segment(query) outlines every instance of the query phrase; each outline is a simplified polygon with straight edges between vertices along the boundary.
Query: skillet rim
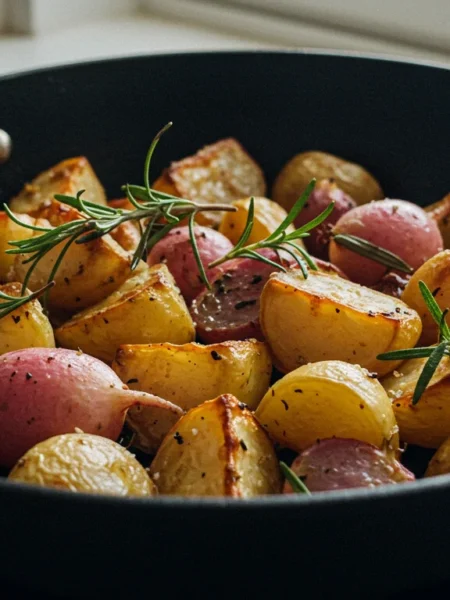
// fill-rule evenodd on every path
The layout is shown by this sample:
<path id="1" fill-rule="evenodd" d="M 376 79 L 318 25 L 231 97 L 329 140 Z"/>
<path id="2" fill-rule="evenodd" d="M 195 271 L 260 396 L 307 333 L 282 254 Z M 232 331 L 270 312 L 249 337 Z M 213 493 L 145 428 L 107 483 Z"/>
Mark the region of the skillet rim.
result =
<path id="1" fill-rule="evenodd" d="M 249 499 L 218 497 L 189 497 L 163 496 L 148 498 L 122 497 L 73 492 L 8 481 L 5 477 L 0 478 L 0 495 L 12 498 L 19 497 L 25 494 L 30 498 L 38 500 L 46 499 L 63 502 L 68 500 L 79 505 L 113 506 L 117 508 L 129 506 L 145 510 L 171 507 L 176 509 L 181 507 L 190 511 L 224 509 L 235 511 L 250 510 L 284 509 L 295 508 L 303 504 L 304 509 L 308 506 L 321 510 L 328 510 L 334 507 L 344 507 L 367 504 L 370 500 L 396 500 L 402 504 L 409 499 L 414 500 L 420 495 L 423 499 L 450 492 L 450 474 L 426 479 L 422 479 L 402 485 L 389 485 L 372 488 L 357 488 L 346 490 L 316 493 L 311 496 L 291 495 L 262 496 Z M 221 50 L 202 51 L 142 53 L 91 60 L 80 60 L 13 72 L 0 75 L 0 84 L 37 75 L 53 74 L 62 71 L 105 64 L 133 61 L 163 60 L 168 57 L 184 57 L 188 59 L 193 56 L 212 57 L 218 55 L 232 56 L 235 60 L 244 55 L 294 55 L 366 61 L 384 62 L 410 65 L 416 67 L 450 72 L 450 64 L 438 61 L 397 56 L 391 54 L 309 48 L 296 49 L 276 48 Z"/>

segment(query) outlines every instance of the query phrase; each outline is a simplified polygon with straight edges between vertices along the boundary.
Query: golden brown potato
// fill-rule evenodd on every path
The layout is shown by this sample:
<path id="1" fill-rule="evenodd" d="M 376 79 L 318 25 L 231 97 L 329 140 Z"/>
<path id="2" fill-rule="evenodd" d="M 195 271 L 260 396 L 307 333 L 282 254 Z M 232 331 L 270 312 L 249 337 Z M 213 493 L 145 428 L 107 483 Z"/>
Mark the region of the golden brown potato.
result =
<path id="1" fill-rule="evenodd" d="M 76 492 L 122 496 L 152 496 L 157 494 L 157 488 L 144 469 L 132 454 L 123 447 L 109 439 L 94 435 L 82 433 L 74 433 L 56 436 L 39 443 L 28 451 L 16 464 L 8 478 L 13 481 L 41 486 L 58 488 Z"/>
<path id="2" fill-rule="evenodd" d="M 49 294 L 49 305 L 51 309 L 62 309 L 71 312 L 90 306 L 104 299 L 120 286 L 130 274 L 130 255 L 108 235 L 96 240 L 83 244 L 77 244 L 73 243 L 65 255 L 55 277 L 56 284 Z M 55 227 L 82 217 L 78 211 L 68 206 L 55 201 L 47 202 L 46 207 L 38 211 L 40 218 L 40 223 L 45 222 Z M 66 240 L 53 249 L 40 260 L 29 281 L 28 285 L 33 291 L 42 287 L 47 283 L 50 273 L 66 242 Z M 21 262 L 29 256 L 21 255 L 16 255 L 12 272 L 10 276 L 12 280 L 23 281 L 30 265 Z M 38 237 L 41 232 L 34 232 Z"/>
<path id="3" fill-rule="evenodd" d="M 353 365 L 339 361 L 323 361 L 302 366 L 285 376 L 273 385 L 262 400 L 255 414 L 274 440 L 283 446 L 299 452 L 311 446 L 318 440 L 332 437 L 353 439 L 369 443 L 381 448 L 389 448 L 396 452 L 398 445 L 398 430 L 390 401 L 380 383 L 358 365 Z"/>
<path id="4" fill-rule="evenodd" d="M 51 348 L 55 347 L 55 341 L 52 327 L 48 319 L 43 312 L 41 305 L 38 300 L 32 300 L 4 317 L 0 319 L 0 354 L 31 347 L 44 347 Z M 22 296 L 21 291 L 22 285 L 16 282 L 3 285 L 0 285 L 0 291 L 11 296 Z M 0 309 L 2 302 L 0 298 Z M 26 294 L 30 293 L 27 289 Z"/>
<path id="5" fill-rule="evenodd" d="M 30 184 L 26 184 L 20 194 L 10 201 L 10 209 L 16 212 L 32 214 L 40 209 L 47 201 L 51 201 L 55 194 L 62 194 L 76 196 L 77 192 L 84 190 L 83 199 L 99 204 L 106 204 L 105 192 L 89 162 L 85 157 L 75 157 L 61 162 L 36 177 Z"/>
<path id="6" fill-rule="evenodd" d="M 150 472 L 161 494 L 188 496 L 226 496 L 247 498 L 262 495 L 279 493 L 281 488 L 281 479 L 278 461 L 273 446 L 264 430 L 250 411 L 233 396 L 226 394 L 202 404 L 190 410 L 167 435 L 151 465 Z"/>
<path id="7" fill-rule="evenodd" d="M 444 248 L 446 249 L 450 248 L 450 192 L 441 200 L 425 208 L 425 209 L 436 222 L 437 223 L 444 241 Z"/>
<path id="8" fill-rule="evenodd" d="M 427 477 L 442 475 L 450 473 L 450 438 L 447 438 L 439 447 L 435 454 L 433 456 L 428 465 L 425 475 Z"/>
<path id="9" fill-rule="evenodd" d="M 273 274 L 265 286 L 261 298 L 260 318 L 264 335 L 271 348 L 276 366 L 283 372 L 288 372 L 303 364 L 325 360 L 340 360 L 361 366 L 382 375 L 391 371 L 400 362 L 376 360 L 377 355 L 388 351 L 414 347 L 421 333 L 421 322 L 418 314 L 400 300 L 338 277 L 318 271 L 311 271 L 306 280 L 297 268 L 287 272 Z"/>
<path id="10" fill-rule="evenodd" d="M 12 221 L 5 212 L 0 212 L 0 283 L 7 281 L 9 271 L 14 263 L 15 256 L 10 254 L 6 254 L 6 250 L 14 248 L 7 242 L 12 241 L 18 241 L 32 237 L 33 234 L 31 230 L 21 226 Z M 20 220 L 29 225 L 34 225 L 36 220 L 28 215 L 20 215 Z M 19 215 L 14 215 L 18 218 L 19 218 Z"/>
<path id="11" fill-rule="evenodd" d="M 181 345 L 166 343 L 143 345 L 126 345 L 119 347 L 112 367 L 118 375 L 130 388 L 152 393 L 167 399 L 187 410 L 205 401 L 226 393 L 232 394 L 254 410 L 269 387 L 272 368 L 271 359 L 266 344 L 253 340 L 246 340 L 207 345 L 192 343 Z"/>
<path id="12" fill-rule="evenodd" d="M 394 411 L 399 428 L 401 440 L 407 443 L 429 448 L 438 448 L 450 434 L 450 405 L 448 401 L 450 393 L 450 360 L 445 356 L 440 363 L 433 377 L 416 405 L 412 406 L 412 398 L 416 384 L 427 359 L 412 359 L 403 362 L 398 370 L 381 380 L 382 384 L 392 401 Z"/>
<path id="13" fill-rule="evenodd" d="M 287 212 L 277 203 L 263 197 L 254 197 L 254 222 L 250 236 L 247 241 L 247 245 L 261 241 L 271 234 L 281 223 L 287 217 Z M 229 239 L 233 244 L 237 243 L 243 232 L 247 221 L 251 198 L 237 200 L 230 203 L 238 210 L 235 212 L 224 212 L 219 227 L 219 231 Z M 293 224 L 286 229 L 287 233 L 294 231 Z M 296 241 L 303 246 L 301 239 Z"/>
<path id="14" fill-rule="evenodd" d="M 333 179 L 340 188 L 349 195 L 359 204 L 363 204 L 378 199 L 384 198 L 384 194 L 377 180 L 361 166 L 331 154 L 317 151 L 308 151 L 294 156 L 283 168 L 276 178 L 272 192 L 272 199 L 289 211 L 309 183 L 313 178 L 319 179 Z"/>
<path id="15" fill-rule="evenodd" d="M 423 281 L 429 288 L 442 310 L 450 307 L 450 250 L 446 250 L 435 255 L 417 269 L 407 284 L 402 295 L 402 300 L 417 312 L 421 318 L 423 327 L 420 339 L 420 345 L 432 345 L 438 341 L 438 328 L 429 311 L 423 298 L 419 288 L 419 282 Z"/>
<path id="16" fill-rule="evenodd" d="M 229 137 L 203 148 L 194 155 L 172 163 L 153 184 L 154 189 L 201 203 L 230 203 L 235 200 L 249 196 L 265 196 L 266 186 L 263 174 L 259 166 L 249 155 L 237 140 Z M 204 212 L 198 214 L 198 220 L 201 224 L 210 225 L 218 225 L 222 214 L 211 212 Z"/>
<path id="17" fill-rule="evenodd" d="M 55 332 L 58 343 L 64 347 L 74 349 L 80 348 L 85 352 L 95 357 L 111 362 L 119 346 L 126 343 L 135 344 L 169 341 L 178 345 L 192 341 L 195 336 L 194 325 L 186 305 L 170 273 L 165 265 L 160 264 L 149 267 L 142 261 L 134 275 L 112 294 L 99 303 L 92 306 L 86 310 L 73 316 L 71 320 L 59 327 Z"/>

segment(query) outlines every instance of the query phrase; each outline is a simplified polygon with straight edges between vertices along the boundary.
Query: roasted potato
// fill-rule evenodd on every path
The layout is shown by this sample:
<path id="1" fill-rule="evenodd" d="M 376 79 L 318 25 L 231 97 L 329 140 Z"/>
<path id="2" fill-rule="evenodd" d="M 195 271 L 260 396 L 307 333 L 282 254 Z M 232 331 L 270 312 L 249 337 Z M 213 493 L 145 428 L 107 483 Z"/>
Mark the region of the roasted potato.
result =
<path id="1" fill-rule="evenodd" d="M 446 250 L 435 255 L 417 269 L 407 284 L 402 295 L 402 300 L 412 308 L 417 311 L 421 318 L 423 326 L 420 342 L 421 345 L 430 345 L 438 342 L 438 327 L 428 309 L 419 288 L 419 282 L 423 281 L 431 291 L 441 309 L 444 310 L 450 306 L 450 250 Z"/>
<path id="2" fill-rule="evenodd" d="M 40 174 L 30 183 L 25 185 L 19 195 L 13 198 L 9 203 L 11 210 L 15 212 L 32 214 L 42 208 L 47 202 L 52 200 L 55 194 L 62 194 L 74 196 L 80 191 L 84 189 L 83 199 L 99 204 L 106 204 L 105 192 L 89 162 L 85 157 L 75 157 L 61 162 Z"/>
<path id="3" fill-rule="evenodd" d="M 441 200 L 433 204 L 426 207 L 425 210 L 437 223 L 444 241 L 444 248 L 446 249 L 450 248 L 450 192 Z"/>
<path id="4" fill-rule="evenodd" d="M 266 186 L 264 176 L 258 164 L 251 158 L 238 141 L 232 138 L 227 138 L 203 148 L 194 155 L 172 163 L 153 184 L 154 189 L 198 202 L 211 204 L 226 203 L 249 196 L 265 196 Z M 203 212 L 198 215 L 198 222 L 207 225 L 218 225 L 221 218 L 220 213 L 208 212 Z"/>
<path id="5" fill-rule="evenodd" d="M 439 447 L 435 454 L 433 456 L 428 465 L 425 475 L 426 477 L 430 477 L 439 475 L 448 474 L 450 473 L 450 438 L 447 438 Z"/>
<path id="6" fill-rule="evenodd" d="M 416 405 L 412 406 L 412 398 L 416 384 L 427 359 L 412 359 L 404 361 L 397 371 L 382 379 L 381 383 L 392 400 L 393 408 L 399 428 L 401 440 L 407 443 L 429 448 L 438 448 L 450 434 L 450 406 L 448 399 L 450 392 L 450 359 L 444 357 L 438 366 L 429 384 Z"/>
<path id="7" fill-rule="evenodd" d="M 130 255 L 108 235 L 96 240 L 81 244 L 72 244 L 65 255 L 55 277 L 56 284 L 49 294 L 49 305 L 51 309 L 61 309 L 72 312 L 92 305 L 104 299 L 120 286 L 130 274 Z M 79 219 L 81 215 L 77 210 L 56 201 L 49 201 L 46 207 L 38 211 L 41 220 L 51 228 Z M 66 243 L 63 241 L 46 254 L 39 262 L 30 279 L 28 285 L 32 290 L 40 289 L 47 282 L 52 269 Z M 13 269 L 10 275 L 11 280 L 23 281 L 30 266 L 22 262 L 30 256 L 20 254 L 15 257 Z M 34 235 L 40 235 L 39 231 Z"/>
<path id="8" fill-rule="evenodd" d="M 373 200 L 382 199 L 384 195 L 379 183 L 372 175 L 361 166 L 331 154 L 317 151 L 308 151 L 294 156 L 283 168 L 276 178 L 272 191 L 272 199 L 289 211 L 308 184 L 313 178 L 320 179 L 333 179 L 339 187 L 359 204 L 363 204 Z"/>
<path id="9" fill-rule="evenodd" d="M 123 496 L 152 496 L 157 494 L 157 489 L 144 468 L 129 451 L 112 440 L 91 434 L 73 433 L 52 437 L 39 443 L 27 452 L 17 463 L 7 478 L 12 481 L 79 492 Z"/>
<path id="10" fill-rule="evenodd" d="M 48 319 L 43 312 L 42 308 L 38 300 L 32 300 L 4 317 L 0 319 L 0 354 L 31 347 L 44 347 L 51 348 L 55 347 L 55 341 L 52 327 Z M 22 285 L 16 282 L 3 285 L 0 285 L 0 291 L 11 296 L 22 296 L 21 291 Z M 0 297 L 0 309 L 2 301 Z M 31 293 L 27 290 L 27 294 Z"/>
<path id="11" fill-rule="evenodd" d="M 11 241 L 16 241 L 26 239 L 32 237 L 33 233 L 31 230 L 21 226 L 12 221 L 5 212 L 0 212 L 0 282 L 6 282 L 11 268 L 14 263 L 15 256 L 10 254 L 6 254 L 6 250 L 14 248 L 8 243 Z M 36 220 L 28 215 L 20 215 L 20 220 L 29 225 L 34 225 Z M 18 218 L 19 218 L 19 215 L 14 215 Z"/>
<path id="12" fill-rule="evenodd" d="M 58 343 L 63 347 L 75 349 L 80 348 L 85 352 L 95 357 L 111 362 L 114 358 L 117 349 L 121 344 L 132 343 L 170 342 L 182 344 L 192 341 L 195 336 L 195 329 L 186 305 L 167 267 L 161 264 L 149 267 L 141 261 L 134 276 L 124 282 L 122 286 L 105 299 L 84 311 L 73 316 L 71 320 L 59 327 L 55 332 Z"/>
<path id="13" fill-rule="evenodd" d="M 152 393 L 167 399 L 187 410 L 205 401 L 226 393 L 232 394 L 254 410 L 269 387 L 272 367 L 269 351 L 264 343 L 253 340 L 246 340 L 207 345 L 192 343 L 181 345 L 166 343 L 143 345 L 126 345 L 119 347 L 112 368 L 130 388 Z"/>
<path id="14" fill-rule="evenodd" d="M 150 472 L 161 494 L 188 496 L 228 496 L 245 498 L 268 494 L 275 494 L 281 492 L 281 479 L 278 461 L 272 444 L 267 434 L 251 412 L 232 395 L 225 394 L 191 409 L 166 436 L 151 465 Z"/>
<path id="15" fill-rule="evenodd" d="M 265 285 L 261 298 L 260 319 L 264 335 L 272 350 L 275 365 L 283 372 L 288 372 L 303 364 L 324 360 L 339 360 L 360 365 L 381 375 L 390 372 L 400 362 L 376 360 L 376 356 L 381 353 L 398 349 L 414 347 L 421 333 L 421 321 L 416 312 L 401 301 L 344 279 L 318 271 L 311 271 L 307 279 L 297 269 L 273 274 Z"/>
<path id="16" fill-rule="evenodd" d="M 287 216 L 287 212 L 277 203 L 263 197 L 254 197 L 254 221 L 251 233 L 247 241 L 247 245 L 261 241 L 275 231 L 275 230 Z M 246 198 L 233 201 L 231 204 L 237 209 L 236 212 L 224 212 L 219 227 L 219 231 L 229 239 L 233 244 L 237 243 L 243 232 L 247 221 L 251 198 Z M 292 224 L 285 230 L 289 233 L 295 230 Z M 301 239 L 296 242 L 302 244 Z"/>
<path id="17" fill-rule="evenodd" d="M 284 446 L 299 452 L 314 444 L 317 440 L 335 437 L 340 438 L 349 438 L 372 444 L 380 448 L 389 448 L 396 452 L 398 445 L 398 430 L 390 400 L 380 383 L 366 370 L 358 366 L 339 361 L 323 361 L 302 366 L 285 376 L 273 385 L 263 398 L 255 413 L 261 424 L 266 428 L 273 440 Z"/>

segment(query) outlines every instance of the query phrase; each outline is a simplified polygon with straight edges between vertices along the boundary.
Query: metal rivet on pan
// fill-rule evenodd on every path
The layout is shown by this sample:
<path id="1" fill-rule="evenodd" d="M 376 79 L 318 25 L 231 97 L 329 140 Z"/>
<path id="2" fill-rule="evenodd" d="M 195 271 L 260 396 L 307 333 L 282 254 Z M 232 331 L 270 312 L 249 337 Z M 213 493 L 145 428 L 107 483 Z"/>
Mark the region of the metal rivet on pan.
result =
<path id="1" fill-rule="evenodd" d="M 11 138 L 7 132 L 1 129 L 0 130 L 0 164 L 6 162 L 9 158 L 11 154 L 12 146 Z"/>

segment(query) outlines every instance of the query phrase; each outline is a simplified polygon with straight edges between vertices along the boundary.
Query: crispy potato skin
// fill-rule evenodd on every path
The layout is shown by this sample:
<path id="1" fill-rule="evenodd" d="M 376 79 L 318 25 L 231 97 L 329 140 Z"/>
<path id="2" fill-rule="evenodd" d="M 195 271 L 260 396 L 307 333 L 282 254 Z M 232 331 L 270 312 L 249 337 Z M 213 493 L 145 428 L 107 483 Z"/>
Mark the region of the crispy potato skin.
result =
<path id="1" fill-rule="evenodd" d="M 130 255 L 108 235 L 84 244 L 72 244 L 64 257 L 55 277 L 56 284 L 49 294 L 49 306 L 53 309 L 60 309 L 71 312 L 90 306 L 104 299 L 120 286 L 130 274 Z M 78 219 L 81 215 L 78 211 L 56 201 L 52 201 L 38 211 L 40 222 L 54 227 Z M 29 287 L 33 290 L 38 289 L 47 283 L 50 273 L 66 242 L 62 242 L 40 260 L 29 281 Z M 29 268 L 28 264 L 22 264 L 23 259 L 29 257 L 24 255 L 16 255 L 14 263 L 13 272 L 10 276 L 13 280 L 23 281 Z"/>
<path id="2" fill-rule="evenodd" d="M 412 406 L 412 398 L 415 387 L 426 359 L 413 359 L 404 361 L 395 373 L 383 378 L 381 382 L 392 401 L 394 411 L 399 428 L 401 441 L 428 448 L 438 448 L 450 435 L 450 406 L 448 400 L 450 392 L 450 360 L 445 357 L 439 365 L 427 388 L 416 405 Z"/>
<path id="3" fill-rule="evenodd" d="M 120 347 L 116 354 L 112 367 L 117 374 L 130 388 L 152 393 L 168 399 L 187 411 L 205 401 L 226 393 L 231 394 L 254 410 L 269 387 L 272 370 L 271 358 L 266 344 L 253 340 L 245 341 L 233 341 L 208 345 L 193 343 L 181 345 L 166 343 L 143 345 L 125 345 Z"/>
<path id="4" fill-rule="evenodd" d="M 32 300 L 6 316 L 0 319 L 0 354 L 31 347 L 40 347 L 55 348 L 55 343 L 54 336 L 52 327 L 48 319 L 43 312 L 42 308 L 38 300 Z M 21 296 L 21 284 L 16 282 L 3 285 L 0 285 L 0 291 L 12 296 Z"/>
<path id="5" fill-rule="evenodd" d="M 444 241 L 444 248 L 446 249 L 450 248 L 450 192 L 441 200 L 425 208 L 425 210 L 437 223 Z"/>
<path id="6" fill-rule="evenodd" d="M 317 151 L 309 151 L 294 156 L 283 168 L 276 178 L 272 191 L 272 198 L 288 211 L 292 208 L 295 202 L 312 179 L 333 179 L 339 187 L 359 204 L 364 204 L 373 200 L 382 199 L 384 195 L 379 183 L 372 175 L 361 166 L 331 154 Z"/>
<path id="7" fill-rule="evenodd" d="M 412 308 L 417 311 L 421 318 L 423 326 L 422 333 L 420 339 L 420 345 L 431 345 L 437 342 L 438 338 L 438 328 L 428 310 L 419 288 L 419 281 L 423 281 L 428 286 L 442 310 L 450 306 L 450 250 L 446 250 L 437 254 L 431 258 L 415 271 L 405 288 L 401 299 Z"/>
<path id="8" fill-rule="evenodd" d="M 289 372 L 303 364 L 325 360 L 340 360 L 361 366 L 382 375 L 394 369 L 400 362 L 375 360 L 379 353 L 415 346 L 421 332 L 421 321 L 416 312 L 401 301 L 344 279 L 318 271 L 311 271 L 306 281 L 297 268 L 286 273 L 274 273 L 265 286 L 261 298 L 260 317 L 263 333 L 273 353 L 275 365 L 283 372 Z"/>
<path id="9" fill-rule="evenodd" d="M 10 254 L 6 254 L 6 250 L 14 248 L 8 243 L 11 241 L 16 241 L 26 239 L 32 237 L 33 233 L 31 230 L 21 226 L 12 221 L 5 212 L 0 212 L 0 282 L 6 282 L 8 277 L 9 272 L 14 263 L 15 256 Z M 18 215 L 17 213 L 16 217 L 21 219 L 25 223 L 29 225 L 34 225 L 36 220 L 28 215 Z"/>
<path id="10" fill-rule="evenodd" d="M 47 202 L 52 200 L 55 194 L 62 194 L 75 196 L 77 192 L 84 189 L 83 199 L 99 204 L 106 205 L 106 198 L 104 190 L 90 164 L 86 158 L 81 156 L 65 160 L 38 175 L 30 184 L 26 184 L 20 194 L 10 201 L 10 208 L 15 212 L 32 214 L 39 210 Z"/>
<path id="11" fill-rule="evenodd" d="M 439 447 L 435 454 L 433 456 L 428 465 L 427 469 L 425 473 L 425 477 L 429 477 L 441 475 L 450 473 L 450 438 L 447 438 Z"/>
<path id="12" fill-rule="evenodd" d="M 263 197 L 254 197 L 254 222 L 252 230 L 247 242 L 247 245 L 255 243 L 264 239 L 274 231 L 287 216 L 287 212 L 277 203 Z M 219 227 L 219 231 L 229 239 L 233 244 L 237 243 L 243 232 L 247 221 L 251 198 L 246 198 L 237 200 L 230 203 L 237 209 L 236 212 L 224 212 Z M 288 233 L 294 231 L 293 224 L 286 229 Z M 298 240 L 298 243 L 303 246 L 302 240 Z"/>
<path id="13" fill-rule="evenodd" d="M 353 365 L 340 361 L 323 361 L 302 366 L 285 376 L 273 385 L 262 400 L 255 413 L 257 418 L 269 433 L 272 439 L 282 445 L 299 452 L 313 445 L 317 440 L 335 437 L 340 438 L 349 438 L 372 444 L 380 448 L 388 447 L 395 451 L 398 447 L 398 430 L 390 400 L 380 383 L 358 365 Z"/>
<path id="14" fill-rule="evenodd" d="M 152 187 L 157 190 L 202 203 L 229 203 L 235 200 L 249 196 L 265 196 L 266 186 L 264 176 L 259 166 L 249 155 L 237 140 L 230 137 L 204 147 L 194 155 L 172 163 L 154 183 Z M 221 218 L 220 213 L 204 212 L 198 215 L 198 223 L 206 225 L 218 225 Z"/>
<path id="15" fill-rule="evenodd" d="M 144 469 L 132 454 L 114 441 L 96 435 L 81 433 L 73 433 L 56 436 L 39 443 L 27 452 L 17 463 L 9 475 L 8 480 L 41 486 L 58 488 L 78 492 L 124 496 L 152 496 L 157 494 L 157 488 Z"/>
<path id="16" fill-rule="evenodd" d="M 278 462 L 273 446 L 267 434 L 252 414 L 232 395 L 226 394 L 202 404 L 190 410 L 167 435 L 151 465 L 150 472 L 161 494 L 188 496 L 228 496 L 245 498 L 268 494 L 275 494 L 281 492 L 281 479 Z"/>
<path id="17" fill-rule="evenodd" d="M 118 346 L 127 343 L 173 342 L 183 344 L 193 340 L 195 336 L 195 329 L 187 307 L 166 266 L 161 264 L 149 268 L 145 263 L 141 262 L 134 276 L 129 279 L 117 290 L 103 301 L 76 315 L 56 330 L 55 334 L 59 344 L 65 347 L 75 349 L 80 348 L 85 352 L 93 356 L 109 362 L 113 361 Z"/>

